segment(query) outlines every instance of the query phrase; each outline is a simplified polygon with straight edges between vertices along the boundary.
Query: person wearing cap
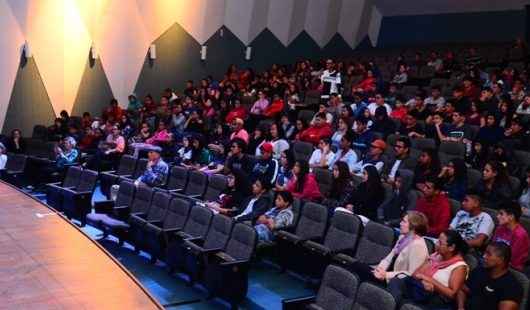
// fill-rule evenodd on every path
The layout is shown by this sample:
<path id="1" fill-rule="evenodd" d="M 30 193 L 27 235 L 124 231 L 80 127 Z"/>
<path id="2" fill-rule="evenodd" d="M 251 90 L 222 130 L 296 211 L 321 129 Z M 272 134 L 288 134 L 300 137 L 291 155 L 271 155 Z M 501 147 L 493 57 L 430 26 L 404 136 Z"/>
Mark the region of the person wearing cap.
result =
<path id="1" fill-rule="evenodd" d="M 145 184 L 151 187 L 163 186 L 167 178 L 169 169 L 167 163 L 165 163 L 160 154 L 161 150 L 160 148 L 151 148 L 148 153 L 148 161 L 146 169 L 142 175 L 135 180 L 134 184 L 137 186 L 141 184 Z"/>
<path id="2" fill-rule="evenodd" d="M 261 154 L 260 158 L 256 162 L 252 171 L 251 176 L 252 182 L 258 178 L 268 182 L 272 185 L 275 184 L 278 173 L 279 168 L 279 164 L 277 160 L 273 158 L 273 144 L 266 142 L 268 143 L 263 143 L 260 147 Z"/>
<path id="3" fill-rule="evenodd" d="M 0 142 L 0 170 L 4 170 L 7 162 L 7 157 L 6 152 L 7 150 L 3 143 Z"/>
<path id="4" fill-rule="evenodd" d="M 75 163 L 78 158 L 79 154 L 76 148 L 76 144 L 77 144 L 76 140 L 72 137 L 69 136 L 63 139 L 62 148 L 58 146 L 55 148 L 56 158 L 56 162 L 57 168 L 62 169 L 66 165 Z"/>
<path id="5" fill-rule="evenodd" d="M 353 168 L 353 173 L 361 176 L 363 169 L 366 165 L 373 165 L 377 170 L 380 174 L 384 166 L 384 162 L 382 156 L 386 148 L 386 143 L 380 139 L 375 139 L 371 144 L 369 152 L 365 155 L 363 159 L 356 163 Z"/>

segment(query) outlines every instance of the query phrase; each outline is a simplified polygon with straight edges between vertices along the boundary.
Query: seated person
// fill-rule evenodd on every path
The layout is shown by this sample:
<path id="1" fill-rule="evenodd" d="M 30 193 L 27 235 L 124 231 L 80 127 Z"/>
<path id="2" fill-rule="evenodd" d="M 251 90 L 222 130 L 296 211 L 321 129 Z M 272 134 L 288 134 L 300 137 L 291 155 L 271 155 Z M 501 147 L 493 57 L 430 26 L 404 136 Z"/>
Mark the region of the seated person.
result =
<path id="1" fill-rule="evenodd" d="M 374 279 L 387 282 L 399 274 L 411 275 L 427 260 L 429 255 L 426 243 L 423 237 L 427 230 L 428 220 L 422 213 L 415 211 L 408 211 L 402 219 L 400 223 L 400 235 L 393 249 L 371 272 Z"/>
<path id="2" fill-rule="evenodd" d="M 369 219 L 374 221 L 378 219 L 377 212 L 378 209 L 383 202 L 385 197 L 385 191 L 382 185 L 380 176 L 374 165 L 366 165 L 363 170 L 362 181 L 352 195 L 346 207 L 346 209 L 358 215 L 361 215 Z"/>
<path id="3" fill-rule="evenodd" d="M 335 155 L 331 148 L 330 143 L 330 139 L 324 138 L 319 141 L 317 149 L 314 150 L 309 160 L 309 164 L 311 169 L 316 168 L 321 168 L 328 169 L 329 165 L 332 161 Z"/>
<path id="4" fill-rule="evenodd" d="M 417 200 L 416 210 L 425 214 L 429 222 L 429 228 L 427 234 L 428 236 L 436 238 L 441 233 L 448 229 L 451 218 L 451 208 L 447 196 L 441 192 L 442 185 L 438 179 L 430 179 L 425 182 L 422 190 L 424 195 Z"/>
<path id="5" fill-rule="evenodd" d="M 291 179 L 293 179 L 293 174 L 292 170 L 295 163 L 294 156 L 291 150 L 286 150 L 281 153 L 280 160 L 280 166 L 278 171 L 278 175 L 276 179 L 276 184 L 274 190 L 277 191 L 283 191 Z"/>
<path id="6" fill-rule="evenodd" d="M 478 250 L 482 250 L 492 235 L 495 228 L 495 225 L 492 218 L 488 213 L 482 212 L 480 198 L 479 196 L 472 194 L 467 194 L 462 202 L 462 210 L 458 211 L 450 224 L 450 229 L 455 230 L 460 233 L 463 239 L 468 243 L 469 247 L 474 248 Z"/>
<path id="7" fill-rule="evenodd" d="M 391 198 L 386 201 L 381 207 L 383 211 L 383 216 L 384 220 L 387 225 L 391 225 L 395 224 L 402 215 L 408 204 L 407 193 L 410 187 L 410 181 L 406 184 L 401 176 L 399 171 L 397 171 L 394 180 L 391 184 L 392 188 L 392 194 Z"/>
<path id="8" fill-rule="evenodd" d="M 413 183 L 416 188 L 421 191 L 424 184 L 427 179 L 432 179 L 438 177 L 441 169 L 437 151 L 435 149 L 425 148 L 420 154 L 417 165 L 414 171 L 414 178 Z"/>
<path id="9" fill-rule="evenodd" d="M 528 258 L 528 254 L 530 246 L 530 241 L 527 230 L 519 223 L 519 221 L 521 214 L 521 208 L 517 203 L 511 202 L 505 202 L 500 205 L 501 206 L 497 215 L 498 225 L 491 239 L 493 241 L 499 241 L 504 242 L 510 245 L 512 254 L 510 263 L 511 267 L 522 271 Z"/>
<path id="10" fill-rule="evenodd" d="M 280 230 L 293 224 L 294 216 L 292 209 L 293 197 L 290 192 L 284 191 L 276 192 L 275 206 L 257 219 L 255 227 L 260 242 L 267 241 L 273 241 L 274 237 L 273 231 Z"/>
<path id="11" fill-rule="evenodd" d="M 351 147 L 353 138 L 352 134 L 347 133 L 341 138 L 340 147 L 333 158 L 332 162 L 329 163 L 330 170 L 335 162 L 340 161 L 347 163 L 351 173 L 352 172 L 358 160 L 358 157 L 355 151 Z"/>
<path id="12" fill-rule="evenodd" d="M 307 161 L 303 160 L 297 160 L 293 168 L 293 177 L 286 187 L 286 191 L 288 191 L 296 198 L 301 200 L 316 201 L 320 200 L 322 197 L 319 187 L 314 175 L 309 171 L 309 165 Z"/>
<path id="13" fill-rule="evenodd" d="M 324 113 L 317 113 L 314 119 L 314 123 L 310 125 L 311 126 L 300 133 L 299 138 L 302 141 L 312 143 L 313 145 L 317 145 L 319 141 L 323 138 L 330 138 L 332 135 L 332 130 L 330 125 L 326 121 L 326 117 Z"/>
<path id="14" fill-rule="evenodd" d="M 190 161 L 192 156 L 192 147 L 190 141 L 191 137 L 189 136 L 184 136 L 182 139 L 182 144 L 178 149 L 174 160 L 175 164 L 179 165 L 180 164 L 189 164 Z"/>
<path id="15" fill-rule="evenodd" d="M 387 182 L 391 183 L 395 181 L 395 176 L 399 169 L 407 169 L 413 171 L 415 170 L 417 160 L 410 156 L 411 140 L 407 137 L 399 137 L 396 141 L 394 146 L 395 158 L 391 161 L 389 165 L 385 165 L 383 169 L 383 174 L 385 177 Z"/>
<path id="16" fill-rule="evenodd" d="M 0 170 L 4 170 L 7 162 L 7 156 L 6 154 L 7 150 L 3 143 L 0 142 Z"/>
<path id="17" fill-rule="evenodd" d="M 121 134 L 117 126 L 111 126 L 111 132 L 102 143 L 98 146 L 98 150 L 95 155 L 87 164 L 89 168 L 100 171 L 101 167 L 102 160 L 110 160 L 114 168 L 117 166 L 119 160 L 124 153 L 126 144 L 125 139 Z"/>
<path id="18" fill-rule="evenodd" d="M 247 145 L 244 140 L 239 138 L 235 138 L 231 140 L 230 147 L 230 151 L 227 158 L 225 162 L 225 168 L 231 171 L 235 169 L 241 170 L 248 175 L 250 174 L 253 168 L 253 162 L 245 153 Z"/>
<path id="19" fill-rule="evenodd" d="M 438 176 L 442 181 L 444 185 L 443 189 L 447 194 L 449 198 L 454 200 L 461 201 L 464 197 L 467 190 L 467 167 L 463 158 L 453 158 L 443 167 Z"/>
<path id="20" fill-rule="evenodd" d="M 488 161 L 483 168 L 483 177 L 474 188 L 474 192 L 479 193 L 486 207 L 496 209 L 498 209 L 499 204 L 506 200 L 509 200 L 512 196 L 512 191 L 506 168 L 500 163 L 496 161 Z"/>
<path id="21" fill-rule="evenodd" d="M 369 150 L 370 144 L 374 139 L 374 133 L 370 130 L 369 126 L 369 119 L 364 117 L 360 117 L 355 120 L 354 124 L 354 128 L 353 147 L 359 151 L 364 154 Z"/>
<path id="22" fill-rule="evenodd" d="M 378 139 L 371 142 L 370 148 L 367 154 L 365 154 L 361 160 L 354 165 L 353 172 L 358 175 L 360 175 L 363 169 L 367 165 L 371 165 L 375 167 L 380 174 L 384 166 L 383 155 L 386 148 L 386 144 L 382 139 Z"/>
<path id="23" fill-rule="evenodd" d="M 526 183 L 527 183 L 523 190 L 521 195 L 518 199 L 518 203 L 521 205 L 523 214 L 525 216 L 530 216 L 530 166 L 526 171 Z"/>
<path id="24" fill-rule="evenodd" d="M 337 161 L 333 166 L 332 174 L 333 178 L 331 189 L 328 196 L 322 203 L 329 208 L 330 213 L 334 212 L 336 208 L 342 207 L 346 206 L 355 190 L 351 175 L 347 164 L 341 161 Z"/>
<path id="25" fill-rule="evenodd" d="M 267 193 L 270 188 L 270 183 L 266 180 L 258 179 L 253 183 L 252 188 L 252 195 L 244 200 L 239 209 L 241 211 L 234 218 L 236 221 L 241 222 L 250 221 L 253 225 L 257 219 L 268 211 L 271 205 L 271 197 Z"/>
<path id="26" fill-rule="evenodd" d="M 207 201 L 206 206 L 213 210 L 215 213 L 219 213 L 227 215 L 231 215 L 234 211 L 238 209 L 245 199 L 252 195 L 252 186 L 248 179 L 248 176 L 240 170 L 235 169 L 227 174 L 227 189 L 222 193 L 221 193 L 216 201 Z"/>
<path id="27" fill-rule="evenodd" d="M 56 156 L 56 165 L 59 170 L 63 169 L 65 165 L 69 165 L 74 163 L 77 161 L 79 154 L 76 148 L 76 140 L 71 137 L 65 137 L 63 141 L 62 147 L 56 146 L 55 150 Z"/>
<path id="28" fill-rule="evenodd" d="M 398 275 L 390 280 L 388 286 L 388 290 L 394 297 L 398 305 L 406 299 L 410 299 L 428 309 L 451 309 L 457 298 L 457 294 L 462 288 L 467 277 L 469 268 L 464 260 L 464 257 L 468 249 L 467 244 L 456 231 L 449 230 L 440 234 L 436 247 L 436 252 L 431 255 L 411 276 Z"/>
<path id="29" fill-rule="evenodd" d="M 511 258 L 511 251 L 510 246 L 503 242 L 492 242 L 487 247 L 483 256 L 484 260 L 483 266 L 477 268 L 472 271 L 463 288 L 458 294 L 458 309 L 482 310 L 483 309 L 518 309 L 523 297 L 523 289 L 519 282 L 509 270 L 509 266 Z"/>
<path id="30" fill-rule="evenodd" d="M 169 170 L 168 166 L 161 157 L 160 153 L 161 149 L 158 148 L 154 149 L 150 149 L 148 153 L 148 161 L 146 169 L 143 174 L 134 181 L 134 184 L 137 186 L 141 184 L 145 184 L 151 187 L 156 187 L 164 185 L 167 179 Z"/>
<path id="31" fill-rule="evenodd" d="M 265 143 L 260 146 L 261 156 L 255 163 L 252 172 L 250 176 L 252 180 L 261 179 L 267 181 L 271 186 L 275 183 L 279 168 L 279 164 L 277 160 L 273 158 L 273 147 L 271 143 Z"/>

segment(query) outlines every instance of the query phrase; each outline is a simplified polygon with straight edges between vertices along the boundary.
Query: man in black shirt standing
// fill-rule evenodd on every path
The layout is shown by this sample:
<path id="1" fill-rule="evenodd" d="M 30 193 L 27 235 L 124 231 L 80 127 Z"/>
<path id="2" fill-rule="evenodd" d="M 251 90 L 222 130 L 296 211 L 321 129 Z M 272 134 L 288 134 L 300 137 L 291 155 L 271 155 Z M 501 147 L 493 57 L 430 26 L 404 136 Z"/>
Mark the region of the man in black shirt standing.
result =
<path id="1" fill-rule="evenodd" d="M 486 249 L 484 256 L 484 267 L 478 267 L 471 272 L 466 284 L 458 294 L 458 309 L 485 310 L 489 309 L 510 310 L 514 310 L 518 309 L 523 296 L 523 291 L 522 287 L 515 277 L 509 270 L 509 265 L 511 257 L 511 251 L 510 246 L 502 242 L 492 242 Z"/>

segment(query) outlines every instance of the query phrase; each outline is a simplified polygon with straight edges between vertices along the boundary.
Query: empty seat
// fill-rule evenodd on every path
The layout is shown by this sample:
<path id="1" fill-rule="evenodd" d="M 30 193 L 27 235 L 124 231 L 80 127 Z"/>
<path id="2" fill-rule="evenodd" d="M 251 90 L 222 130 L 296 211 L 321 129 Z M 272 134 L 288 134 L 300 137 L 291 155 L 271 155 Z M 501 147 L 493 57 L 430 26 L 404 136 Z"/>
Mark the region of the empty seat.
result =
<path id="1" fill-rule="evenodd" d="M 62 210 L 62 189 L 76 187 L 79 183 L 82 171 L 82 167 L 74 166 L 67 169 L 66 175 L 62 183 L 59 182 L 47 184 L 46 189 L 46 200 L 48 205 L 57 210 L 60 211 Z"/>
<path id="2" fill-rule="evenodd" d="M 319 187 L 320 191 L 324 197 L 328 197 L 329 194 L 331 190 L 333 181 L 333 175 L 331 171 L 327 169 L 320 168 L 316 168 L 312 170 L 314 174 Z"/>
<path id="3" fill-rule="evenodd" d="M 189 200 L 178 198 L 177 197 L 172 199 L 168 207 L 167 212 L 162 222 L 149 222 L 145 227 L 143 235 L 145 250 L 154 257 L 161 259 L 165 259 L 165 254 L 167 246 L 169 243 L 173 234 L 183 229 L 191 209 L 191 203 Z"/>
<path id="4" fill-rule="evenodd" d="M 135 170 L 137 160 L 133 156 L 129 155 L 123 155 L 120 160 L 117 170 L 105 171 L 100 173 L 100 189 L 103 194 L 107 196 L 108 199 L 110 199 L 110 190 L 111 186 L 117 183 L 120 177 L 132 177 Z"/>
<path id="5" fill-rule="evenodd" d="M 173 166 L 170 171 L 170 172 L 167 184 L 167 189 L 171 191 L 181 191 L 185 189 L 188 179 L 188 174 L 189 170 L 184 167 L 180 166 Z"/>
<path id="6" fill-rule="evenodd" d="M 234 227 L 226 247 L 224 251 L 212 252 L 207 256 L 204 277 L 204 283 L 211 295 L 224 299 L 234 306 L 245 298 L 248 290 L 248 274 L 249 264 L 256 247 L 257 241 L 257 234 L 254 228 L 242 223 L 237 223 Z"/>
<path id="7" fill-rule="evenodd" d="M 284 268 L 291 268 L 300 267 L 295 264 L 295 257 L 301 252 L 298 246 L 301 242 L 311 240 L 319 242 L 322 242 L 327 224 L 329 212 L 326 207 L 312 202 L 307 202 L 303 208 L 294 234 L 286 230 L 280 230 L 276 232 L 276 238 L 279 249 L 280 262 Z"/>
<path id="8" fill-rule="evenodd" d="M 122 181 L 120 184 L 119 190 L 116 197 L 116 200 L 108 200 L 98 201 L 94 202 L 94 207 L 95 213 L 91 213 L 86 216 L 86 220 L 88 224 L 101 229 L 101 222 L 103 218 L 112 217 L 118 217 L 115 213 L 115 208 L 124 207 L 130 206 L 133 202 L 136 188 L 132 182 L 126 181 Z"/>
<path id="9" fill-rule="evenodd" d="M 172 269 L 183 266 L 183 254 L 182 244 L 184 240 L 191 238 L 203 238 L 205 237 L 211 223 L 213 216 L 213 212 L 207 208 L 199 206 L 194 206 L 191 210 L 188 218 L 182 230 L 174 232 L 169 238 L 169 244 L 167 245 L 166 256 L 166 262 Z"/>
<path id="10" fill-rule="evenodd" d="M 16 186 L 22 186 L 21 179 L 26 168 L 27 156 L 22 154 L 7 154 L 7 161 L 4 170 L 0 170 L 0 175 L 2 179 Z"/>
<path id="11" fill-rule="evenodd" d="M 147 186 L 140 185 L 136 190 L 132 204 L 129 206 L 116 206 L 113 211 L 114 216 L 101 219 L 100 226 L 106 234 L 113 234 L 118 238 L 121 245 L 126 238 L 126 232 L 130 226 L 127 222 L 129 215 L 134 214 L 134 215 L 147 214 L 150 206 L 153 194 L 153 189 Z"/>
<path id="12" fill-rule="evenodd" d="M 218 214 L 213 217 L 212 223 L 205 238 L 197 238 L 185 240 L 183 244 L 185 258 L 184 259 L 186 273 L 189 275 L 190 282 L 195 282 L 199 277 L 201 269 L 202 271 L 205 255 L 209 252 L 221 250 L 225 248 L 230 237 L 232 229 L 234 225 L 234 221 L 230 218 L 220 214 Z"/>
<path id="13" fill-rule="evenodd" d="M 118 183 L 122 180 L 126 180 L 133 181 L 135 180 L 143 174 L 147 167 L 148 161 L 148 159 L 144 158 L 137 160 L 136 166 L 132 175 L 120 176 L 119 179 Z"/>
<path id="14" fill-rule="evenodd" d="M 40 140 L 45 141 L 48 139 L 48 128 L 44 125 L 35 125 L 33 128 L 32 134 L 31 138 Z"/>
<path id="15" fill-rule="evenodd" d="M 309 254 L 305 262 L 306 272 L 310 273 L 316 276 L 320 276 L 326 267 L 331 261 L 332 254 L 343 253 L 353 255 L 362 230 L 362 223 L 358 216 L 349 213 L 337 211 L 333 216 L 323 243 L 319 243 L 311 240 L 307 241 L 302 244 Z"/>
<path id="16" fill-rule="evenodd" d="M 482 172 L 478 170 L 470 168 L 468 168 L 467 171 L 467 185 L 468 189 L 472 189 L 475 188 L 482 178 Z"/>
<path id="17" fill-rule="evenodd" d="M 386 290 L 378 286 L 368 282 L 363 282 L 359 287 L 353 309 L 380 310 L 394 310 L 396 307 L 396 302 L 393 296 Z"/>
<path id="18" fill-rule="evenodd" d="M 282 300 L 282 310 L 313 309 L 339 310 L 346 309 L 354 309 L 353 307 L 359 286 L 359 281 L 358 277 L 347 270 L 338 266 L 330 265 L 326 269 L 323 278 L 316 296 L 311 296 L 307 297 Z"/>
<path id="19" fill-rule="evenodd" d="M 302 119 L 306 124 L 309 124 L 312 120 L 314 116 L 315 112 L 311 110 L 300 110 L 298 113 L 298 119 Z"/>
<path id="20" fill-rule="evenodd" d="M 454 218 L 456 214 L 461 208 L 461 203 L 458 201 L 453 199 L 449 199 L 449 201 L 451 209 L 451 218 Z"/>
<path id="21" fill-rule="evenodd" d="M 304 160 L 309 161 L 313 151 L 313 146 L 311 143 L 299 141 L 296 141 L 292 143 L 293 153 L 295 160 Z"/>
<path id="22" fill-rule="evenodd" d="M 464 158 L 466 151 L 466 146 L 465 144 L 461 142 L 447 141 L 442 141 L 439 147 L 439 152 L 446 154 L 449 159 L 456 158 Z"/>
<path id="23" fill-rule="evenodd" d="M 530 282 L 528 278 L 525 274 L 518 271 L 514 269 L 510 268 L 510 271 L 512 274 L 517 280 L 523 289 L 523 297 L 519 306 L 519 309 L 523 310 L 527 310 L 528 296 L 529 292 Z"/>
<path id="24" fill-rule="evenodd" d="M 86 222 L 86 215 L 92 211 L 92 206 L 91 202 L 94 189 L 96 185 L 98 174 L 96 171 L 84 169 L 81 174 L 79 183 L 75 187 L 62 189 L 62 208 L 69 219 L 74 218 L 80 221 L 82 226 L 84 226 Z"/>
<path id="25" fill-rule="evenodd" d="M 228 185 L 228 181 L 226 177 L 224 175 L 214 174 L 209 177 L 208 185 L 206 189 L 206 192 L 204 193 L 203 200 L 208 201 L 216 201 L 219 197 L 219 195 L 225 191 L 227 189 Z"/>
<path id="26" fill-rule="evenodd" d="M 128 219 L 129 227 L 128 235 L 131 242 L 134 246 L 136 251 L 141 250 L 139 249 L 145 250 L 144 242 L 143 235 L 144 237 L 145 226 L 149 223 L 162 223 L 167 211 L 170 201 L 170 195 L 167 193 L 158 191 L 154 193 L 148 213 L 146 214 L 131 214 Z M 151 258 L 154 260 L 155 258 L 152 254 Z"/>
<path id="27" fill-rule="evenodd" d="M 392 250 L 395 238 L 395 235 L 393 229 L 387 226 L 371 221 L 365 226 L 354 257 L 348 255 L 343 253 L 338 254 L 334 257 L 334 261 L 344 266 L 348 266 L 356 262 L 360 262 L 369 265 L 376 265 Z"/>
<path id="28" fill-rule="evenodd" d="M 183 193 L 184 197 L 193 198 L 197 199 L 202 197 L 205 191 L 208 184 L 208 177 L 205 173 L 198 171 L 191 171 L 189 174 L 188 180 L 186 188 Z"/>

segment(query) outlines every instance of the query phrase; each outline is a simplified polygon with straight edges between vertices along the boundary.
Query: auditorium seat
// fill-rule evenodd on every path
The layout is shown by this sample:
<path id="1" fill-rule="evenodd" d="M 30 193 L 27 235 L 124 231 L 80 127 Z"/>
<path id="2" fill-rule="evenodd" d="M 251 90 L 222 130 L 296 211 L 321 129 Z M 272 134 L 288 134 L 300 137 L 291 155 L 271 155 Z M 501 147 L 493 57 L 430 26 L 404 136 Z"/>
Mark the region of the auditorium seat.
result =
<path id="1" fill-rule="evenodd" d="M 411 143 L 412 147 L 419 150 L 428 149 L 436 149 L 436 143 L 434 139 L 426 138 L 413 138 L 415 139 L 411 139 Z"/>
<path id="2" fill-rule="evenodd" d="M 162 223 L 167 211 L 171 199 L 170 195 L 164 192 L 158 191 L 153 194 L 153 197 L 147 214 L 131 214 L 128 219 L 129 228 L 128 233 L 128 239 L 134 247 L 136 252 L 140 250 L 145 250 L 144 236 L 145 226 L 149 223 Z M 151 255 L 152 262 L 156 261 L 156 257 Z"/>
<path id="3" fill-rule="evenodd" d="M 320 168 L 314 168 L 313 171 L 321 193 L 324 197 L 328 197 L 330 193 L 332 187 L 333 181 L 333 176 L 332 172 L 328 169 Z"/>
<path id="4" fill-rule="evenodd" d="M 70 219 L 74 218 L 80 221 L 83 227 L 86 223 L 86 215 L 92 211 L 92 206 L 91 202 L 94 189 L 96 185 L 98 174 L 96 171 L 84 169 L 81 174 L 79 183 L 74 187 L 62 189 L 62 208 L 64 211 L 66 216 Z"/>
<path id="5" fill-rule="evenodd" d="M 114 212 L 116 207 L 127 207 L 132 205 L 136 188 L 132 182 L 127 181 L 123 180 L 120 184 L 119 190 L 116 197 L 116 200 L 108 200 L 98 201 L 94 202 L 94 209 L 95 213 L 91 213 L 86 216 L 86 223 L 101 230 L 101 222 L 103 218 L 109 217 L 118 217 L 118 215 Z"/>
<path id="6" fill-rule="evenodd" d="M 217 201 L 219 197 L 219 195 L 223 193 L 227 188 L 228 186 L 228 182 L 226 176 L 218 174 L 214 174 L 210 176 L 208 181 L 208 185 L 204 194 L 203 197 L 202 197 L 204 201 Z"/>
<path id="7" fill-rule="evenodd" d="M 334 256 L 333 261 L 338 264 L 347 267 L 356 262 L 359 262 L 370 265 L 377 265 L 392 249 L 394 244 L 395 238 L 394 230 L 387 226 L 370 221 L 365 226 L 354 256 L 353 257 L 345 253 L 341 253 Z"/>
<path id="8" fill-rule="evenodd" d="M 67 169 L 66 175 L 63 182 L 50 183 L 46 185 L 46 196 L 47 204 L 58 211 L 62 211 L 62 201 L 63 199 L 62 194 L 62 190 L 66 188 L 72 188 L 77 186 L 80 180 L 82 168 L 78 166 L 74 166 Z"/>
<path id="9" fill-rule="evenodd" d="M 7 182 L 18 187 L 22 186 L 22 180 L 26 167 L 27 160 L 27 156 L 22 154 L 7 154 L 7 161 L 4 170 L 0 170 L 2 180 Z"/>
<path id="10" fill-rule="evenodd" d="M 150 222 L 145 225 L 143 235 L 145 250 L 153 256 L 161 259 L 165 259 L 166 249 L 171 239 L 172 234 L 183 229 L 191 210 L 192 206 L 191 202 L 188 200 L 175 197 L 171 201 L 168 207 L 167 212 L 162 222 Z"/>
<path id="11" fill-rule="evenodd" d="M 250 261 L 254 253 L 257 242 L 257 233 L 254 228 L 242 223 L 237 223 L 234 227 L 225 249 L 223 251 L 209 252 L 206 258 L 206 265 L 204 273 L 204 283 L 211 296 L 219 297 L 227 301 L 234 307 L 246 297 L 248 289 L 248 272 Z"/>
<path id="12" fill-rule="evenodd" d="M 229 239 L 235 222 L 230 218 L 220 214 L 218 214 L 213 217 L 212 223 L 205 238 L 192 238 L 185 240 L 183 244 L 184 254 L 184 268 L 189 277 L 190 283 L 197 281 L 200 277 L 200 273 L 204 265 L 205 255 L 213 251 L 219 251 L 225 248 Z"/>
<path id="13" fill-rule="evenodd" d="M 345 269 L 334 265 L 329 265 L 326 269 L 321 283 L 316 296 L 311 296 L 298 298 L 286 299 L 282 300 L 282 310 L 313 309 L 317 310 L 324 309 L 356 309 L 358 308 L 353 308 L 360 282 L 357 276 Z"/>
<path id="14" fill-rule="evenodd" d="M 442 163 L 443 164 L 447 164 L 451 159 L 458 158 L 464 158 L 466 151 L 466 146 L 464 143 L 451 141 L 442 141 L 439 147 L 439 156 Z"/>
<path id="15" fill-rule="evenodd" d="M 188 179 L 188 174 L 189 172 L 187 168 L 180 166 L 173 166 L 170 171 L 166 189 L 176 192 L 182 191 L 185 189 Z"/>
<path id="16" fill-rule="evenodd" d="M 519 283 L 523 289 L 523 294 L 522 299 L 519 305 L 519 309 L 524 310 L 522 309 L 526 310 L 527 309 L 528 297 L 529 292 L 530 282 L 527 276 L 527 275 L 512 268 L 510 268 L 510 272 L 516 279 Z"/>
<path id="17" fill-rule="evenodd" d="M 208 177 L 205 173 L 198 171 L 189 171 L 188 181 L 185 190 L 182 192 L 178 192 L 176 193 L 172 191 L 175 195 L 179 195 L 186 198 L 198 199 L 202 197 L 205 192 L 206 188 L 208 184 Z"/>
<path id="18" fill-rule="evenodd" d="M 467 171 L 467 189 L 469 190 L 475 188 L 482 179 L 482 172 L 478 170 L 470 168 L 468 168 Z"/>
<path id="19" fill-rule="evenodd" d="M 313 152 L 313 146 L 311 143 L 299 141 L 296 141 L 292 143 L 293 154 L 295 160 L 304 160 L 309 161 L 310 158 Z"/>
<path id="20" fill-rule="evenodd" d="M 355 254 L 355 249 L 359 240 L 363 226 L 359 217 L 353 214 L 337 211 L 331 219 L 331 223 L 326 233 L 323 244 L 310 240 L 302 243 L 302 247 L 306 250 L 307 256 L 303 255 L 308 259 L 304 259 L 305 271 L 314 276 L 320 277 L 324 271 L 325 267 L 330 264 L 332 256 L 339 253 L 345 253 L 351 255 Z"/>
<path id="21" fill-rule="evenodd" d="M 136 190 L 132 204 L 129 206 L 115 206 L 114 211 L 114 216 L 112 217 L 103 218 L 100 223 L 101 227 L 104 231 L 105 234 L 115 235 L 119 240 L 120 246 L 126 240 L 126 233 L 129 227 L 127 222 L 129 215 L 134 215 L 147 214 L 150 206 L 153 194 L 152 188 L 141 184 Z"/>
<path id="22" fill-rule="evenodd" d="M 396 307 L 396 302 L 394 298 L 388 291 L 381 287 L 371 283 L 367 282 L 363 282 L 359 287 L 353 308 L 353 309 L 374 310 L 394 310 Z"/>
<path id="23" fill-rule="evenodd" d="M 137 160 L 133 156 L 129 155 L 123 155 L 120 160 L 117 170 L 106 171 L 100 172 L 100 189 L 103 194 L 110 200 L 110 190 L 111 186 L 117 183 L 120 177 L 128 177 L 132 176 L 135 170 Z"/>
<path id="24" fill-rule="evenodd" d="M 148 159 L 144 158 L 137 160 L 136 166 L 132 175 L 128 175 L 120 176 L 119 179 L 118 183 L 124 180 L 134 181 L 135 180 L 143 174 L 147 167 L 148 161 Z"/>

